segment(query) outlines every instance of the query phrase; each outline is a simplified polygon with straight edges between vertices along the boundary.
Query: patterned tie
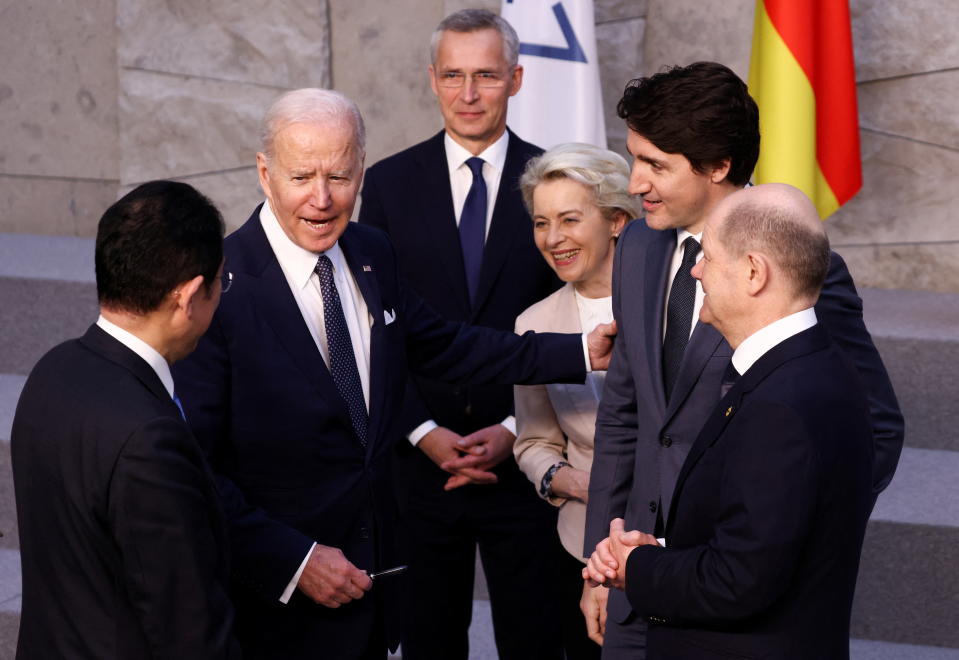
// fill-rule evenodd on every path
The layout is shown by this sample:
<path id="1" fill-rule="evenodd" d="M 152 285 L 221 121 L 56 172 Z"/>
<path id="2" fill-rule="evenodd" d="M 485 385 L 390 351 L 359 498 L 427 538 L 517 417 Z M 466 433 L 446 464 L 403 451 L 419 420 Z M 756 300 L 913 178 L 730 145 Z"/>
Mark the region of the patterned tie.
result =
<path id="1" fill-rule="evenodd" d="M 483 256 L 487 210 L 487 188 L 482 173 L 484 161 L 477 157 L 472 157 L 465 162 L 473 174 L 473 181 L 465 201 L 460 218 L 459 228 L 460 240 L 469 295 L 471 304 L 475 303 Z"/>
<path id="2" fill-rule="evenodd" d="M 690 236 L 683 243 L 684 253 L 681 265 L 673 280 L 668 300 L 666 326 L 663 348 L 663 367 L 664 383 L 667 402 L 671 395 L 689 338 L 696 293 L 696 282 L 690 273 L 700 249 L 700 245 L 695 238 Z"/>
<path id="3" fill-rule="evenodd" d="M 333 266 L 327 255 L 321 255 L 314 269 L 319 278 L 323 303 L 325 324 L 331 374 L 338 391 L 347 405 L 353 427 L 363 447 L 367 446 L 368 415 L 359 375 L 353 350 L 351 338 L 345 319 L 339 296 L 333 278 Z"/>

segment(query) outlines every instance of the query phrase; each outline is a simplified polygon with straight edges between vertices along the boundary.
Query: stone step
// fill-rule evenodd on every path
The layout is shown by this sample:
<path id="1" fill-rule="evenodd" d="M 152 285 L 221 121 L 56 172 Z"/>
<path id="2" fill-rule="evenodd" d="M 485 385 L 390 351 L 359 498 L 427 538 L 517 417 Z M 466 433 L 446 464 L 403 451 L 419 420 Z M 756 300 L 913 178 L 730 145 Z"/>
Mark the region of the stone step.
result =
<path id="1" fill-rule="evenodd" d="M 906 445 L 914 447 L 959 450 L 959 406 L 954 405 L 959 396 L 959 294 L 865 289 L 860 292 L 863 300 L 866 323 L 882 356 L 897 394 L 906 422 Z"/>

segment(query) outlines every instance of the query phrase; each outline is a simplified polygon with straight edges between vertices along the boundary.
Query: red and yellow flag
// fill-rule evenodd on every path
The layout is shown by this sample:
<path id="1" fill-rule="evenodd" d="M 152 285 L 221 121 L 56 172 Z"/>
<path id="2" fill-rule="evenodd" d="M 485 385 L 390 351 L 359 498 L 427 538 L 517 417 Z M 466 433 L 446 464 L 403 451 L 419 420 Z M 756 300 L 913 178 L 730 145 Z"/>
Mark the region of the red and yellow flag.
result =
<path id="1" fill-rule="evenodd" d="M 825 219 L 855 194 L 862 185 L 854 62 L 848 0 L 757 0 L 748 87 L 760 109 L 761 152 L 754 176 L 756 183 L 775 182 L 789 183 L 803 190 L 815 203 L 821 218 Z"/>

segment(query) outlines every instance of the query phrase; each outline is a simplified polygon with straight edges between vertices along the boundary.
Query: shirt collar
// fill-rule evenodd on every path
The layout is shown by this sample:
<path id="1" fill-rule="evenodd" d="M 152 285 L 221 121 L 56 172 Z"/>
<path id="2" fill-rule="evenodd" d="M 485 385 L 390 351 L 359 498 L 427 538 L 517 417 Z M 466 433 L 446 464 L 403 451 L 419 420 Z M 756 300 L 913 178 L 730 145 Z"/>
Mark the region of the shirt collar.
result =
<path id="1" fill-rule="evenodd" d="M 142 358 L 155 372 L 166 390 L 172 399 L 174 395 L 174 383 L 169 365 L 164 357 L 151 346 L 138 337 L 108 320 L 100 314 L 95 324 L 112 337 Z"/>
<path id="2" fill-rule="evenodd" d="M 503 135 L 477 156 L 500 172 L 504 169 L 509 137 L 509 131 L 504 131 Z M 444 136 L 444 145 L 449 171 L 451 175 L 465 163 L 473 154 L 459 144 L 446 132 Z"/>
<path id="3" fill-rule="evenodd" d="M 697 242 L 701 245 L 702 241 L 702 230 L 697 234 L 692 234 L 685 229 L 680 228 L 676 230 L 677 232 L 677 249 L 681 249 L 683 244 L 687 238 L 691 237 L 695 238 Z"/>
<path id="4" fill-rule="evenodd" d="M 732 362 L 738 373 L 742 376 L 760 358 L 767 352 L 777 345 L 789 338 L 817 324 L 817 319 L 814 308 L 810 307 L 782 318 L 757 331 L 745 339 L 733 353 Z"/>
<path id="5" fill-rule="evenodd" d="M 308 284 L 316 266 L 319 255 L 303 248 L 293 242 L 286 234 L 280 225 L 267 199 L 262 205 L 259 216 L 261 224 L 267 237 L 269 243 L 283 271 L 298 288 L 303 289 Z M 324 253 L 330 258 L 334 268 L 334 272 L 343 267 L 345 262 L 341 247 L 337 241 L 333 246 Z"/>

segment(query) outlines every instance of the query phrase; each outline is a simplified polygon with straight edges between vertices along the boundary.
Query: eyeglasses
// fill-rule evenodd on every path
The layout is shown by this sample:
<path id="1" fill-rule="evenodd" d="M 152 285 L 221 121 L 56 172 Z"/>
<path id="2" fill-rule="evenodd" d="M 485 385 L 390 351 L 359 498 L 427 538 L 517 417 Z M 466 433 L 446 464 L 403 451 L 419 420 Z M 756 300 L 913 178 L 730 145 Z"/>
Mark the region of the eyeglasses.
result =
<path id="1" fill-rule="evenodd" d="M 233 283 L 233 273 L 225 271 L 220 275 L 221 287 L 221 293 L 226 293 L 231 287 Z"/>
<path id="2" fill-rule="evenodd" d="M 475 87 L 484 88 L 500 88 L 505 86 L 507 81 L 507 76 L 499 72 L 490 71 L 469 74 L 469 78 Z M 468 74 L 455 71 L 441 72 L 436 77 L 437 85 L 441 87 L 450 88 L 461 88 L 465 83 Z"/>

